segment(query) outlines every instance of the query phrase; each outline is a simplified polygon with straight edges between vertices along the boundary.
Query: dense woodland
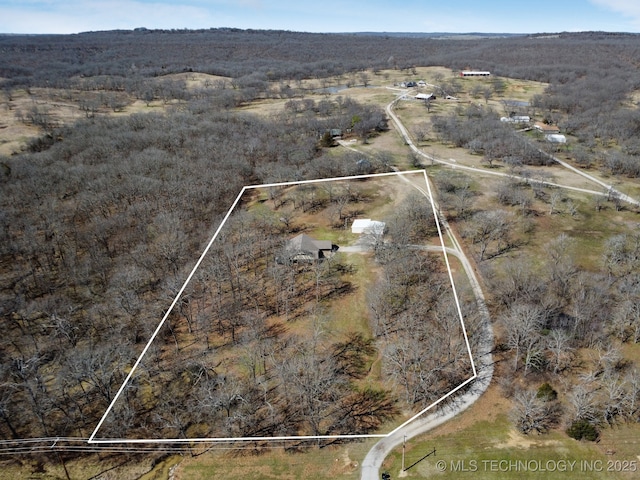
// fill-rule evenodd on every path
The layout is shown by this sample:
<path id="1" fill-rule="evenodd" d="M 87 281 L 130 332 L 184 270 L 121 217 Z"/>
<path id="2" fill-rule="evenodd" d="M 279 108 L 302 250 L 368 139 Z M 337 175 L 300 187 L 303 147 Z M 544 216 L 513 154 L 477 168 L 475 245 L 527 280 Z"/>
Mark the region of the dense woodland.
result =
<path id="1" fill-rule="evenodd" d="M 320 133 L 307 120 L 273 123 L 237 114 L 176 112 L 165 115 L 140 115 L 119 119 L 93 119 L 55 133 L 56 142 L 48 148 L 37 145 L 39 152 L 8 160 L 8 171 L 3 181 L 3 322 L 9 334 L 4 337 L 3 386 L 3 417 L 9 436 L 87 435 L 101 409 L 105 410 L 123 379 L 122 367 L 131 364 L 157 324 L 190 267 L 243 186 L 299 177 L 342 176 L 362 171 L 354 158 L 324 155 L 316 147 Z M 347 119 L 368 109 L 351 103 Z M 340 124 L 340 114 L 331 119 Z"/>
<path id="2" fill-rule="evenodd" d="M 560 216 L 580 229 L 592 211 L 600 215 L 603 208 L 613 212 L 623 207 L 614 198 L 603 206 L 597 199 L 579 206 L 561 192 L 542 187 L 535 182 L 507 179 L 500 181 L 492 195 L 497 206 L 493 209 L 475 209 L 473 199 L 477 193 L 470 189 L 471 179 L 463 174 L 439 174 L 436 178 L 445 208 L 458 226 L 463 237 L 472 247 L 490 296 L 498 333 L 495 354 L 499 366 L 496 378 L 506 397 L 515 400 L 511 419 L 522 433 L 544 433 L 553 428 L 564 428 L 575 438 L 597 439 L 599 430 L 626 422 L 637 423 L 640 419 L 640 375 L 637 364 L 624 355 L 625 346 L 640 343 L 640 231 L 633 215 L 629 229 L 617 234 L 599 233 L 602 237 L 590 244 L 599 252 L 594 264 L 585 260 L 589 253 L 579 248 L 579 240 L 566 233 L 552 236 L 541 246 L 545 252 L 541 259 L 523 252 L 522 247 L 536 248 L 529 235 L 539 228 L 533 219 L 543 216 Z"/>
<path id="3" fill-rule="evenodd" d="M 637 35 L 592 33 L 464 40 L 232 30 L 156 31 L 89 32 L 70 36 L 0 36 L 0 76 L 6 99 L 19 89 L 49 86 L 97 93 L 85 106 L 86 119 L 61 127 L 36 107 L 23 116 L 47 132 L 22 154 L 0 159 L 0 314 L 4 334 L 0 342 L 0 438 L 88 436 L 109 403 L 203 247 L 243 185 L 388 171 L 391 160 L 381 154 L 363 167 L 359 157 L 327 151 L 319 140 L 328 128 L 350 129 L 362 139 L 387 127 L 383 110 L 345 98 L 303 99 L 299 80 L 343 75 L 350 82 L 372 82 L 361 71 L 433 65 L 490 70 L 497 75 L 549 82 L 546 92 L 531 105 L 579 139 L 576 158 L 615 175 L 640 176 L 640 114 L 630 95 L 640 88 L 637 64 L 640 47 Z M 571 394 L 576 409 L 571 419 L 594 423 L 638 418 L 638 374 L 620 364 L 620 354 L 605 338 L 637 343 L 640 339 L 639 237 L 625 234 L 608 239 L 602 268 L 596 273 L 576 267 L 570 242 L 561 236 L 549 245 L 550 261 L 531 266 L 522 258 L 495 270 L 487 262 L 482 266 L 506 330 L 505 351 L 512 351 L 513 375 L 566 371 L 575 350 L 584 346 L 601 347 L 600 371 Z M 384 302 L 371 302 L 372 329 L 383 341 L 390 332 L 403 341 L 383 344 L 384 352 L 393 361 L 384 372 L 408 406 L 421 407 L 460 379 L 461 370 L 450 366 L 465 359 L 458 339 L 432 346 L 438 358 L 449 358 L 436 381 L 418 343 L 429 338 L 428 332 L 415 332 L 414 316 L 428 312 L 441 330 L 457 338 L 460 332 L 429 310 L 451 311 L 450 297 L 427 295 L 426 282 L 438 277 L 427 256 L 384 249 L 376 252 L 377 261 L 386 267 L 384 281 L 375 286 Z M 171 374 L 204 378 L 202 399 L 217 388 L 227 388 L 231 403 L 215 407 L 188 399 L 193 410 L 232 418 L 231 410 L 246 416 L 226 426 L 228 434 L 289 433 L 300 430 L 300 423 L 282 421 L 287 411 L 315 433 L 370 431 L 397 411 L 386 392 L 350 390 L 349 378 L 362 372 L 342 372 L 341 393 L 352 392 L 351 416 L 327 411 L 337 397 L 325 397 L 322 405 L 297 404 L 313 414 L 282 404 L 284 393 L 269 390 L 281 413 L 248 422 L 240 397 L 266 398 L 259 384 L 226 383 L 200 366 L 187 365 Z M 438 186 L 482 262 L 514 247 L 508 236 L 516 223 L 512 206 L 522 215 L 532 213 L 534 199 L 518 185 L 504 184 L 501 211 L 474 212 L 468 186 L 442 178 Z M 484 154 L 488 163 L 509 157 L 516 163 L 541 164 L 547 160 L 497 120 L 495 113 L 476 107 L 456 116 L 436 118 L 432 124 L 443 140 Z M 122 93 L 144 100 L 178 101 L 162 113 L 109 117 L 94 115 L 100 105 L 121 110 Z M 187 435 L 185 420 L 176 415 L 177 405 L 168 401 L 136 405 L 173 436 Z M 268 121 L 233 109 L 250 101 L 269 97 L 290 99 L 283 114 Z M 227 77 L 200 90 L 190 91 L 168 73 L 201 72 Z M 394 239 L 404 246 L 418 236 L 400 224 L 428 214 L 407 209 L 406 218 L 398 215 Z M 523 408 L 543 410 L 541 423 L 521 428 L 544 430 L 557 412 L 521 394 Z M 380 419 L 365 424 L 354 407 L 365 400 L 380 407 Z M 119 411 L 120 427 L 143 428 L 133 412 Z M 290 340 L 300 362 L 318 361 L 301 344 Z M 372 354 L 367 339 L 352 338 L 363 358 Z M 314 372 L 334 375 L 341 365 L 333 362 Z M 253 334 L 276 339 L 279 331 L 254 329 Z M 299 382 L 299 387 L 323 388 L 324 376 L 316 382 Z M 234 325 L 222 325 L 221 335 L 235 338 Z M 256 318 L 242 317 L 238 338 Z M 447 78 L 447 91 L 455 94 L 456 82 Z M 336 354 L 341 345 L 321 344 Z M 616 144 L 604 154 L 598 146 Z M 409 279 L 403 265 L 413 266 Z M 248 388 L 243 396 L 232 388 Z"/>
<path id="4" fill-rule="evenodd" d="M 613 173 L 637 177 L 640 173 L 638 165 L 640 117 L 629 96 L 640 87 L 640 77 L 635 60 L 640 55 L 638 35 L 597 32 L 473 39 L 422 38 L 357 34 L 348 35 L 226 29 L 166 31 L 139 29 L 134 31 L 91 32 L 76 35 L 0 36 L 0 76 L 5 96 L 10 98 L 15 88 L 32 87 L 75 88 L 87 93 L 82 102 L 87 115 L 91 115 L 102 105 L 117 111 L 124 107 L 123 93 L 148 101 L 156 99 L 190 101 L 202 109 L 229 109 L 263 97 L 294 98 L 303 94 L 297 81 L 342 76 L 347 84 L 376 82 L 361 72 L 393 68 L 411 71 L 414 66 L 445 66 L 455 70 L 470 68 L 488 70 L 499 76 L 539 81 L 551 84 L 544 94 L 533 99 L 532 108 L 550 123 L 558 123 L 562 129 L 580 140 L 577 156 L 585 165 L 600 164 Z M 196 91 L 187 90 L 183 82 L 168 76 L 180 72 L 200 72 L 224 77 Z M 30 112 L 22 112 L 26 119 L 49 128 L 54 127 L 47 112 L 34 107 Z M 594 152 L 594 147 L 615 142 L 620 146 L 604 155 Z M 446 79 L 445 93 L 454 95 L 461 85 L 454 79 Z M 500 92 L 498 81 L 493 88 Z"/>

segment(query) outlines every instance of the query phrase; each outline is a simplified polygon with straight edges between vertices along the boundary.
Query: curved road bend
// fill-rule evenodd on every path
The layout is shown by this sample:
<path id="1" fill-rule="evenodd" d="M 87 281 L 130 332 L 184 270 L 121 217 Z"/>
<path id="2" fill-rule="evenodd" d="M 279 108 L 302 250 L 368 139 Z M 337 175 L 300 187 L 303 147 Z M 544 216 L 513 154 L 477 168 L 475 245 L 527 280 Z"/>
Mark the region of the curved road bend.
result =
<path id="1" fill-rule="evenodd" d="M 377 442 L 368 453 L 362 463 L 361 480 L 378 480 L 380 476 L 380 469 L 383 462 L 393 449 L 400 445 L 406 440 L 422 434 L 451 419 L 474 403 L 488 387 L 492 377 L 493 369 L 492 351 L 493 347 L 493 332 L 483 294 L 471 265 L 465 255 L 454 248 L 446 247 L 447 253 L 456 256 L 464 267 L 476 297 L 483 325 L 477 351 L 474 356 L 474 361 L 476 365 L 477 377 L 469 382 L 471 386 L 465 393 L 456 397 L 454 402 L 441 410 L 419 418 L 397 431 Z M 431 251 L 442 252 L 442 246 L 415 246 Z"/>
<path id="2" fill-rule="evenodd" d="M 472 267 L 445 219 L 440 218 L 455 248 L 446 248 L 447 252 L 457 257 L 463 266 L 476 296 L 484 327 L 477 359 L 477 377 L 472 389 L 457 398 L 452 407 L 442 412 L 436 412 L 418 419 L 405 427 L 380 440 L 368 453 L 362 464 L 361 480 L 376 480 L 380 478 L 379 471 L 383 461 L 393 449 L 401 444 L 407 439 L 426 432 L 450 419 L 474 403 L 489 385 L 493 372 L 491 351 L 493 347 L 493 333 L 484 296 Z M 402 92 L 386 106 L 386 112 L 393 121 L 405 142 L 414 153 L 431 161 L 446 165 L 452 168 L 457 168 L 478 173 L 502 176 L 511 176 L 507 174 L 460 165 L 441 160 L 427 154 L 414 145 L 406 129 L 393 110 L 395 103 L 407 93 Z M 557 158 L 552 156 L 553 160 L 562 166 L 605 188 L 606 192 L 590 190 L 543 181 L 545 185 L 573 190 L 596 195 L 608 195 L 614 192 L 622 200 L 635 205 L 640 205 L 639 201 L 612 188 L 613 187 Z M 421 188 L 415 185 L 426 196 L 430 196 Z"/>
<path id="3" fill-rule="evenodd" d="M 393 121 L 405 142 L 414 153 L 433 162 L 449 166 L 454 169 L 458 169 L 496 176 L 511 177 L 515 176 L 505 173 L 465 166 L 439 159 L 420 150 L 412 141 L 406 129 L 393 110 L 393 106 L 408 93 L 405 91 L 397 96 L 393 101 L 386 106 L 386 113 Z M 562 188 L 602 196 L 616 195 L 622 200 L 633 205 L 640 206 L 640 201 L 615 189 L 610 185 L 603 181 L 579 169 L 560 159 L 541 150 L 538 150 L 563 167 L 579 175 L 596 184 L 601 186 L 605 190 L 597 191 L 564 185 L 543 181 L 539 183 L 549 186 Z"/>
<path id="4" fill-rule="evenodd" d="M 473 404 L 487 388 L 493 375 L 493 361 L 491 352 L 493 348 L 493 331 L 488 310 L 486 306 L 485 298 L 476 275 L 470 262 L 462 250 L 458 241 L 444 218 L 439 218 L 455 248 L 445 247 L 446 252 L 457 257 L 463 266 L 475 295 L 483 326 L 474 361 L 476 365 L 476 377 L 469 380 L 471 387 L 463 394 L 456 397 L 454 402 L 439 411 L 421 417 L 377 442 L 368 453 L 362 462 L 361 480 L 378 480 L 380 476 L 380 469 L 384 460 L 394 448 L 400 445 L 406 440 L 426 432 L 452 418 Z M 392 111 L 393 101 L 387 108 L 387 112 L 394 121 L 405 141 L 413 150 L 423 154 L 412 143 L 405 128 Z M 431 198 L 428 191 L 401 176 L 404 181 L 410 183 L 424 195 Z M 417 247 L 435 251 L 443 251 L 441 246 Z M 458 395 L 455 390 L 450 396 Z M 436 205 L 435 211 L 439 210 Z"/>

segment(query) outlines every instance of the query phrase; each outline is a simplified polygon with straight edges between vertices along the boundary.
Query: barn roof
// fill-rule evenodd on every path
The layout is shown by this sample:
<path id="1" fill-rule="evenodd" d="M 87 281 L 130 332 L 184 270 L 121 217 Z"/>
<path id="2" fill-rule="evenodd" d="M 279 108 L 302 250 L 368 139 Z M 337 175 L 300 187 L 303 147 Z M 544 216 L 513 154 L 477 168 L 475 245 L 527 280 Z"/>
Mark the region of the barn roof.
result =
<path id="1" fill-rule="evenodd" d="M 367 219 L 355 219 L 352 225 L 352 233 L 366 233 L 383 234 L 386 224 L 384 222 Z"/>
<path id="2" fill-rule="evenodd" d="M 308 253 L 315 258 L 319 258 L 319 250 L 332 250 L 332 245 L 331 241 L 325 240 L 317 240 L 305 234 L 301 234 L 289 240 L 287 244 L 287 249 L 292 252 L 300 253 L 303 252 Z"/>

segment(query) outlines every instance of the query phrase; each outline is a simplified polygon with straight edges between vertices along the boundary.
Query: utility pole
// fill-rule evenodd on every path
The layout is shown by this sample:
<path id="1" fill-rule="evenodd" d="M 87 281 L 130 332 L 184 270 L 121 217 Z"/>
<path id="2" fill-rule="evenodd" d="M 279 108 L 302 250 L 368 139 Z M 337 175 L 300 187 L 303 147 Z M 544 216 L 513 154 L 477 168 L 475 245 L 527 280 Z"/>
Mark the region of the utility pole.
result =
<path id="1" fill-rule="evenodd" d="M 56 438 L 56 439 L 50 448 L 55 451 L 57 457 L 62 466 L 67 480 L 71 480 L 71 478 L 68 471 L 65 463 L 60 455 L 59 450 L 58 452 L 55 448 L 59 438 Z"/>
<path id="2" fill-rule="evenodd" d="M 404 473 L 405 469 L 405 455 L 406 439 L 406 435 L 404 435 L 403 443 L 402 456 L 402 470 Z"/>

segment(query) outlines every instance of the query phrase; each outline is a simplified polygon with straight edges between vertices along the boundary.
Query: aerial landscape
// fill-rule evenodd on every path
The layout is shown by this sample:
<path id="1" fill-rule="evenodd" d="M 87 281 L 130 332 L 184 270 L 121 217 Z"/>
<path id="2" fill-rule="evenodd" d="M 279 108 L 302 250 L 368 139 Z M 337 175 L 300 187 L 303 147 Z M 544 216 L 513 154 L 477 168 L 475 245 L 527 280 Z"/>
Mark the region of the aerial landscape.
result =
<path id="1" fill-rule="evenodd" d="M 526 13 L 507 2 L 452 1 L 438 7 L 411 0 L 400 8 L 385 2 L 331 2 L 321 9 L 286 1 L 200 2 L 17 2 L 0 0 L 0 279 L 0 479 L 386 479 L 634 479 L 640 462 L 640 10 L 631 0 L 545 2 Z"/>

